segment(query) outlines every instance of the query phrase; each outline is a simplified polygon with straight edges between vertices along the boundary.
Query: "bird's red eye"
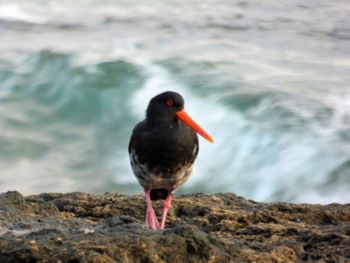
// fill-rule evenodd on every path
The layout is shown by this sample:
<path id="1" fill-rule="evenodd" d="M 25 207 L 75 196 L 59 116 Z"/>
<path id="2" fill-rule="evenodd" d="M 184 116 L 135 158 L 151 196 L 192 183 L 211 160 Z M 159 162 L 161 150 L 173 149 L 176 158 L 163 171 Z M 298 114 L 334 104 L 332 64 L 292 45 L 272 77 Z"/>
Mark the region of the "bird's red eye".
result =
<path id="1" fill-rule="evenodd" d="M 173 100 L 170 99 L 166 101 L 166 104 L 171 107 L 171 106 L 175 105 L 174 104 Z"/>

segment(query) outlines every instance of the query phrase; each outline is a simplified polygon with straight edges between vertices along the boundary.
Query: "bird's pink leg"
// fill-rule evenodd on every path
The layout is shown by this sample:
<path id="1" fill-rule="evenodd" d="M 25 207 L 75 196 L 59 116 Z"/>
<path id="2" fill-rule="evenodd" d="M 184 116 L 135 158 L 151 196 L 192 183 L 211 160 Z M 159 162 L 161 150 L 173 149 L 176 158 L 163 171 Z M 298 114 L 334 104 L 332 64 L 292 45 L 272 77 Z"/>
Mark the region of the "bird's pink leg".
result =
<path id="1" fill-rule="evenodd" d="M 154 230 L 160 227 L 154 210 L 152 206 L 152 200 L 151 202 L 150 191 L 152 191 L 148 188 L 144 188 L 144 192 L 145 192 L 147 206 L 145 224 L 146 226 Z"/>
<path id="2" fill-rule="evenodd" d="M 163 211 L 161 223 L 160 229 L 164 229 L 166 219 L 168 211 L 169 208 L 171 204 L 172 196 L 171 194 L 168 194 L 165 200 L 164 199 Z"/>

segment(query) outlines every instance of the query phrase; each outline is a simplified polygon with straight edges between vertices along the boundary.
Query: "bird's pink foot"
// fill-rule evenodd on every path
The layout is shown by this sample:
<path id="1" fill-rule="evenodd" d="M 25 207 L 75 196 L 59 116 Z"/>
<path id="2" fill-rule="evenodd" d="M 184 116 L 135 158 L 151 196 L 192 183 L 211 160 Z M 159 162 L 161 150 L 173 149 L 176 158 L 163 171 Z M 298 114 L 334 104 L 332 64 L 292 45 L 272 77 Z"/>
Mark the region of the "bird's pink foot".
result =
<path id="1" fill-rule="evenodd" d="M 172 198 L 171 194 L 168 194 L 168 195 L 164 201 L 163 210 L 162 218 L 161 222 L 160 229 L 164 229 L 165 225 L 165 223 L 169 207 L 170 207 Z"/>
<path id="2" fill-rule="evenodd" d="M 146 188 L 144 190 L 146 198 L 147 208 L 146 213 L 145 226 L 150 228 L 154 230 L 160 227 L 154 210 L 152 206 L 152 204 L 150 196 L 150 189 Z"/>
<path id="3" fill-rule="evenodd" d="M 146 214 L 146 218 L 145 223 L 146 227 L 148 227 L 154 230 L 159 228 L 159 224 L 154 210 L 151 206 L 150 208 L 147 208 Z"/>

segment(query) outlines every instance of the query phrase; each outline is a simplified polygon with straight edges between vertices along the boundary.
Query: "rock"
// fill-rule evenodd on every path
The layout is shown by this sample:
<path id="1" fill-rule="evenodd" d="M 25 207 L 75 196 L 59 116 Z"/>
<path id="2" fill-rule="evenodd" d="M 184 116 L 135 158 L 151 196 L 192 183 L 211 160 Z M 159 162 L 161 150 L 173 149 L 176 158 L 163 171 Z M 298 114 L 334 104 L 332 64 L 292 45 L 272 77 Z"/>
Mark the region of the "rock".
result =
<path id="1" fill-rule="evenodd" d="M 107 193 L 103 195 L 92 195 L 83 193 L 53 194 L 48 193 L 25 197 L 17 192 L 8 192 L 0 195 L 0 262 L 175 262 L 297 262 L 301 261 L 338 262 L 350 262 L 350 204 L 342 205 L 338 204 L 320 205 L 276 203 L 259 203 L 230 194 L 205 195 L 199 194 L 175 197 L 167 221 L 166 229 L 153 231 L 143 227 L 145 204 L 143 196 L 129 196 Z M 160 216 L 162 203 L 155 202 L 156 211 Z"/>

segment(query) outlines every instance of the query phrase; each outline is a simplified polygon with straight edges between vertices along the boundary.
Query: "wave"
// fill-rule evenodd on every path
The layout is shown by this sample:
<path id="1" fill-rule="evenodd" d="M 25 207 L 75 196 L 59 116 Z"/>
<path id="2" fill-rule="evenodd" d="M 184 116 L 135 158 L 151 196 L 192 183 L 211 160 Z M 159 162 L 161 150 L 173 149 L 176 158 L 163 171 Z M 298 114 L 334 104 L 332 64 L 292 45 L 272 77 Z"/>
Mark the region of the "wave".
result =
<path id="1" fill-rule="evenodd" d="M 115 57 L 57 53 L 50 51 L 44 51 L 39 53 L 34 53 L 16 65 L 0 67 L 0 79 L 4 92 L 0 93 L 0 108 L 2 132 L 0 138 L 1 171 L 0 190 L 16 189 L 26 193 L 31 193 L 54 190 L 63 192 L 80 190 L 96 192 L 115 191 L 126 193 L 137 193 L 140 189 L 131 171 L 127 153 L 128 140 L 134 125 L 143 118 L 149 99 L 155 95 L 167 90 L 177 91 L 184 96 L 187 110 L 215 139 L 214 146 L 200 139 L 200 150 L 194 174 L 179 193 L 198 192 L 232 192 L 260 201 L 327 202 L 349 202 L 347 175 L 348 171 L 349 139 L 344 131 L 348 130 L 348 124 L 342 120 L 348 113 L 343 106 L 338 109 L 339 103 L 325 103 L 321 100 L 312 104 L 312 100 L 285 92 L 250 88 L 247 93 L 243 83 L 237 83 L 229 88 L 210 71 L 203 70 L 203 64 L 185 63 L 176 59 L 155 62 L 145 57 L 115 53 Z M 330 130 L 328 123 L 337 123 Z M 196 81 L 206 81 L 206 86 Z M 329 191 L 333 187 L 338 191 Z"/>

